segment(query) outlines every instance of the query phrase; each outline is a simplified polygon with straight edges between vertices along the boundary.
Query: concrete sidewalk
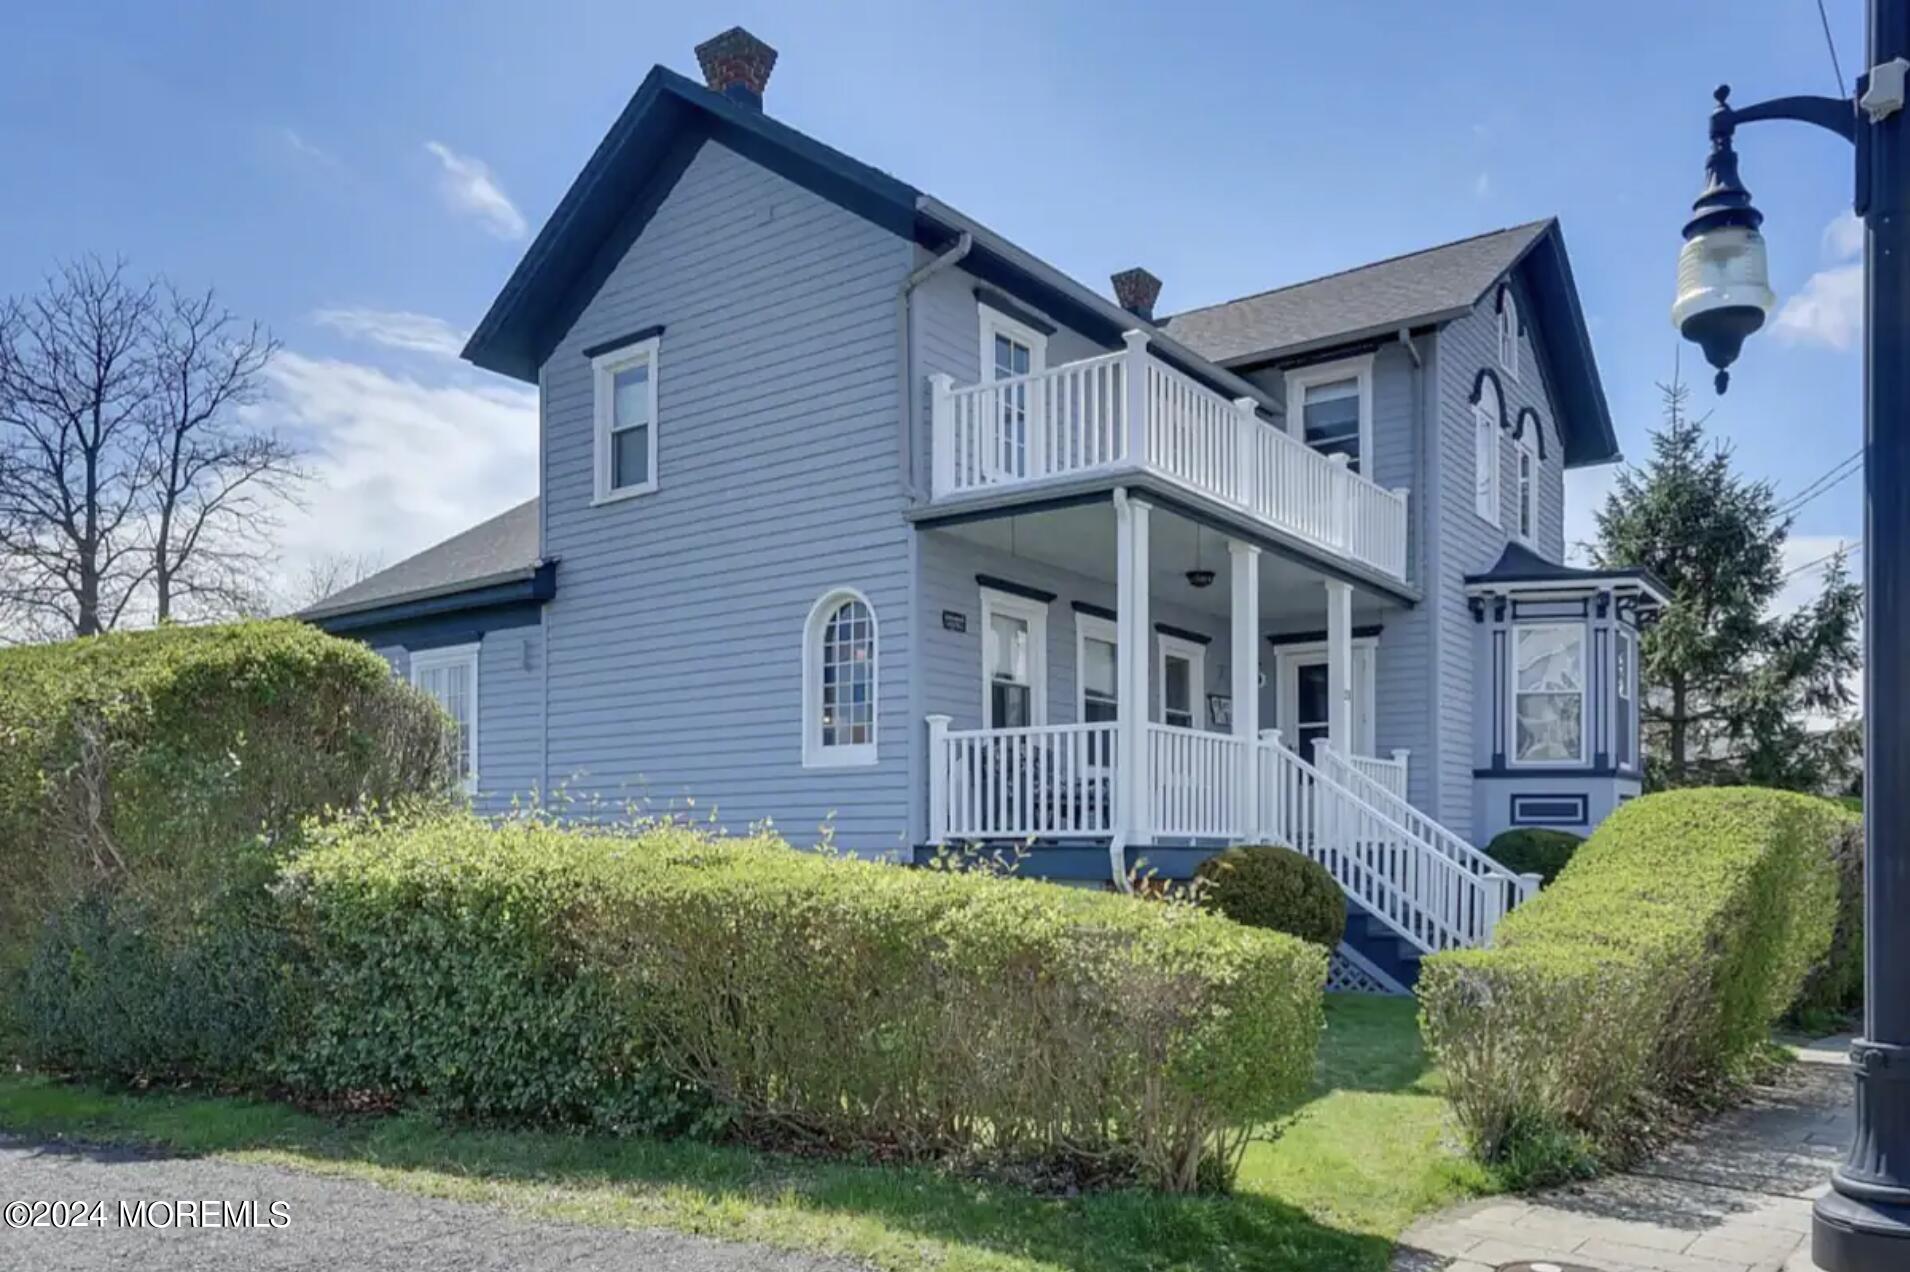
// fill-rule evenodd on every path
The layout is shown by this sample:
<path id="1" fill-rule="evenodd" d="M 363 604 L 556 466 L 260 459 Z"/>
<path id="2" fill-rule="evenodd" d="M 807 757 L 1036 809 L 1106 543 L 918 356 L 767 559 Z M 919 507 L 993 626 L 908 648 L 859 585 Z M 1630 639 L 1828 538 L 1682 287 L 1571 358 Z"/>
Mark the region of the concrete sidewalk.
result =
<path id="1" fill-rule="evenodd" d="M 1517 1260 L 1543 1260 L 1613 1272 L 1809 1272 L 1810 1202 L 1827 1188 L 1828 1171 L 1842 1160 L 1852 1132 L 1847 1037 L 1825 1039 L 1796 1050 L 1800 1060 L 1750 1101 L 1629 1172 L 1520 1199 L 1487 1199 L 1422 1220 L 1401 1236 L 1393 1272 L 1484 1272 Z"/>

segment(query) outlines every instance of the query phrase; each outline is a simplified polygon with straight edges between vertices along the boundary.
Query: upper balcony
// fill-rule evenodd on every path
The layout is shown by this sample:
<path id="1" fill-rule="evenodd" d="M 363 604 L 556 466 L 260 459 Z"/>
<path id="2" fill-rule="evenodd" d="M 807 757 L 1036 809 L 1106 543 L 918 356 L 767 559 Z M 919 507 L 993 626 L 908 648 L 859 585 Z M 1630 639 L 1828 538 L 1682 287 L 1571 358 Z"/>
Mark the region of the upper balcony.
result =
<path id="1" fill-rule="evenodd" d="M 1150 354 L 1142 332 L 1129 332 L 1126 349 L 1020 376 L 959 388 L 947 374 L 933 375 L 933 499 L 939 503 L 1105 474 L 1142 473 L 1229 507 L 1287 536 L 1404 582 L 1407 557 L 1407 492 L 1382 488 L 1348 467 L 1344 455 L 1325 456 L 1257 417 L 1252 399 L 1227 400 Z"/>

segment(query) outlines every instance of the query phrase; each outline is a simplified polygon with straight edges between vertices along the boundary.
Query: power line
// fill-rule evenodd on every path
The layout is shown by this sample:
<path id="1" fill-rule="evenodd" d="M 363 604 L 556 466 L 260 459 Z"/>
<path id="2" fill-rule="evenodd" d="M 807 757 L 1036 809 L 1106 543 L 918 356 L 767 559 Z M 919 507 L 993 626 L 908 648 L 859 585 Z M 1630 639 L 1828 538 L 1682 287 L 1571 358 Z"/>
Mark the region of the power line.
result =
<path id="1" fill-rule="evenodd" d="M 1824 35 L 1838 85 L 1840 97 L 1848 97 L 1848 94 L 1823 0 L 1817 0 L 1817 6 Z"/>
<path id="2" fill-rule="evenodd" d="M 1856 452 L 1840 461 L 1788 499 L 1776 509 L 1777 515 L 1784 515 L 1807 504 L 1861 469 L 1865 451 L 1860 447 Z"/>
<path id="3" fill-rule="evenodd" d="M 1838 549 L 1790 570 L 1780 576 L 1780 582 L 1786 581 L 1795 576 L 1822 565 L 1840 556 L 1855 556 L 1863 550 L 1864 544 L 1861 540 L 1840 546 Z"/>

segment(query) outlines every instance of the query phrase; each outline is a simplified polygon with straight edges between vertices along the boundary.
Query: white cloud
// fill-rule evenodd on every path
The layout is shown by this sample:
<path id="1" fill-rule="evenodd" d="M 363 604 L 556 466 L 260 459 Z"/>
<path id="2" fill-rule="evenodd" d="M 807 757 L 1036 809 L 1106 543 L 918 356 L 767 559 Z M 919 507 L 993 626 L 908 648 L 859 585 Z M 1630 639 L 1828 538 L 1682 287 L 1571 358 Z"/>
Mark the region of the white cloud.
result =
<path id="1" fill-rule="evenodd" d="M 1827 225 L 1821 239 L 1827 266 L 1813 274 L 1780 308 L 1772 330 L 1790 343 L 1814 344 L 1842 351 L 1854 348 L 1862 334 L 1863 296 L 1863 265 L 1858 258 L 1864 249 L 1864 224 L 1847 210 Z"/>
<path id="2" fill-rule="evenodd" d="M 439 162 L 442 168 L 441 190 L 453 209 L 473 215 L 491 232 L 500 238 L 517 239 L 524 237 L 528 228 L 526 220 L 504 191 L 486 164 L 474 157 L 460 155 L 438 141 L 427 141 L 424 146 Z"/>
<path id="3" fill-rule="evenodd" d="M 313 474 L 301 506 L 284 511 L 277 588 L 287 596 L 313 560 L 361 555 L 394 563 L 536 494 L 537 414 L 535 391 L 506 385 L 417 380 L 349 361 L 313 358 L 289 351 L 281 353 L 270 366 L 271 399 L 257 409 L 308 450 L 307 463 Z"/>
<path id="4" fill-rule="evenodd" d="M 1863 267 L 1859 262 L 1828 267 L 1813 274 L 1799 291 L 1785 300 L 1778 313 L 1773 330 L 1782 338 L 1793 343 L 1814 344 L 1842 351 L 1853 349 L 1862 333 L 1863 301 Z"/>
<path id="5" fill-rule="evenodd" d="M 1852 211 L 1846 210 L 1838 215 L 1826 228 L 1823 235 L 1823 249 L 1827 259 L 1833 261 L 1847 261 L 1860 256 L 1865 248 L 1865 227 L 1863 221 Z"/>
<path id="6" fill-rule="evenodd" d="M 405 311 L 390 311 L 365 308 L 341 307 L 319 310 L 312 315 L 313 321 L 351 337 L 402 350 L 457 358 L 469 334 L 434 316 Z"/>
<path id="7" fill-rule="evenodd" d="M 1487 198 L 1491 191 L 1491 180 L 1489 172 L 1481 172 L 1476 176 L 1473 186 L 1474 196 L 1481 199 Z"/>

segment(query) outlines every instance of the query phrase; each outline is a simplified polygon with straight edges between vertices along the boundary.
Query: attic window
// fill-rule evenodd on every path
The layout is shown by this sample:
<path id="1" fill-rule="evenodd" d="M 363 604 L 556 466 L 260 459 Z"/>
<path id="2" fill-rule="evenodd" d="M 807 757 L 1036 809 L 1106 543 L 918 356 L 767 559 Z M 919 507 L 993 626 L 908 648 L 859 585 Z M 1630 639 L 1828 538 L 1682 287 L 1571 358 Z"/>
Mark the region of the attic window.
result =
<path id="1" fill-rule="evenodd" d="M 1519 380 L 1519 319 L 1515 300 L 1509 288 L 1501 288 L 1499 293 L 1498 314 L 1498 354 L 1500 366 L 1512 381 Z"/>

